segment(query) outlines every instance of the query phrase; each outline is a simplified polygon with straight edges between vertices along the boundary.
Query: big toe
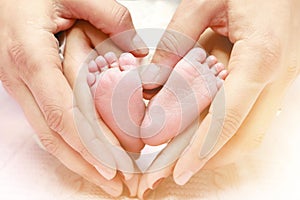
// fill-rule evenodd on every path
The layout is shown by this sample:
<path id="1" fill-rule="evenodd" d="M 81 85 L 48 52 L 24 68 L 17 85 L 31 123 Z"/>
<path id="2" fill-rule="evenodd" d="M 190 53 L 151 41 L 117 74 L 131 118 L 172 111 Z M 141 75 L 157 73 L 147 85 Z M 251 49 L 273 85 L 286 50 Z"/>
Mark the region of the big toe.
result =
<path id="1" fill-rule="evenodd" d="M 119 59 L 120 67 L 121 70 L 126 70 L 135 69 L 137 66 L 137 59 L 130 53 L 124 53 L 122 54 L 121 55 Z"/>

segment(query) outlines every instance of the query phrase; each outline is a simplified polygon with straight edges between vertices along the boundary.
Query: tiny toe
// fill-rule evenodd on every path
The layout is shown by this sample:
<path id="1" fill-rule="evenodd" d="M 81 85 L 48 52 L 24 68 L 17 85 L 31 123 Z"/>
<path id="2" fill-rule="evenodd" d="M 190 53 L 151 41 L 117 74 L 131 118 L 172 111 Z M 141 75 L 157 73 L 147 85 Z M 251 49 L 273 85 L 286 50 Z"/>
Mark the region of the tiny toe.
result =
<path id="1" fill-rule="evenodd" d="M 98 56 L 95 60 L 96 65 L 97 63 L 98 69 L 98 70 L 102 71 L 106 71 L 104 70 L 108 69 L 108 64 L 106 60 L 103 56 Z"/>
<path id="2" fill-rule="evenodd" d="M 99 70 L 97 65 L 95 61 L 93 60 L 88 64 L 88 68 L 89 72 L 94 73 L 99 71 L 97 70 Z"/>
<path id="3" fill-rule="evenodd" d="M 213 67 L 217 62 L 217 58 L 215 56 L 211 55 L 207 57 L 206 60 L 207 63 L 209 67 Z"/>
<path id="4" fill-rule="evenodd" d="M 120 64 L 125 65 L 135 65 L 136 63 L 136 58 L 130 53 L 122 53 L 120 56 L 119 60 Z"/>
<path id="5" fill-rule="evenodd" d="M 185 57 L 186 60 L 190 62 L 196 61 L 200 63 L 203 63 L 206 59 L 206 53 L 204 49 L 197 47 L 189 51 Z"/>
<path id="6" fill-rule="evenodd" d="M 119 67 L 118 59 L 115 53 L 111 52 L 109 52 L 105 54 L 104 57 L 106 60 L 108 64 L 111 68 L 118 67 Z"/>
<path id="7" fill-rule="evenodd" d="M 218 75 L 219 78 L 223 80 L 225 80 L 226 76 L 227 78 L 228 72 L 227 70 L 222 70 Z"/>
<path id="8" fill-rule="evenodd" d="M 217 79 L 217 87 L 218 89 L 222 87 L 224 82 L 224 80 L 218 77 L 217 77 L 216 81 Z"/>
<path id="9" fill-rule="evenodd" d="M 96 81 L 96 77 L 95 74 L 91 73 L 88 73 L 87 78 L 88 85 L 91 87 Z"/>
<path id="10" fill-rule="evenodd" d="M 214 74 L 216 77 L 223 69 L 224 71 L 225 67 L 222 63 L 218 63 L 214 64 L 211 68 L 211 70 Z"/>
<path id="11" fill-rule="evenodd" d="M 128 70 L 136 67 L 136 58 L 130 53 L 125 53 L 121 54 L 121 55 L 119 59 L 120 69 L 123 70 Z"/>

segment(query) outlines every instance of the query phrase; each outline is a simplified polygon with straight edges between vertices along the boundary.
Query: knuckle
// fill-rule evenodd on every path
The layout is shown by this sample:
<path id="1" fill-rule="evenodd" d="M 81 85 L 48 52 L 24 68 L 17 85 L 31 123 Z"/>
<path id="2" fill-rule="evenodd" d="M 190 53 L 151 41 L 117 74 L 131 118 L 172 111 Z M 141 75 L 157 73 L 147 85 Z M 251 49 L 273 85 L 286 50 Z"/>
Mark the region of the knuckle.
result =
<path id="1" fill-rule="evenodd" d="M 166 52 L 166 53 L 176 55 L 176 56 L 181 58 L 186 55 L 187 52 L 195 45 L 196 41 L 184 34 L 182 33 L 186 32 L 182 27 L 180 24 L 175 24 L 175 22 L 173 22 L 171 29 L 166 31 L 165 32 L 159 43 L 157 48 L 158 50 Z"/>
<path id="2" fill-rule="evenodd" d="M 16 40 L 14 41 L 13 41 L 8 45 L 8 49 L 7 51 L 9 55 L 12 62 L 13 63 L 17 66 L 24 66 L 26 62 L 27 59 L 26 58 L 25 49 L 22 43 Z"/>
<path id="3" fill-rule="evenodd" d="M 279 39 L 272 35 L 268 34 L 266 34 L 263 38 L 261 42 L 261 44 L 263 47 L 260 53 L 260 64 L 258 68 L 255 69 L 257 69 L 256 73 L 253 73 L 252 79 L 256 82 L 258 83 L 267 84 L 275 80 L 277 76 L 281 74 L 283 69 L 282 60 L 282 46 L 280 43 Z"/>
<path id="4" fill-rule="evenodd" d="M 46 50 L 44 55 L 43 53 L 43 59 L 37 54 L 27 56 L 27 60 L 26 67 L 22 72 L 27 79 L 31 79 L 29 78 L 32 77 L 32 74 L 36 74 L 43 70 L 43 69 L 48 70 L 49 68 L 52 69 L 57 69 L 61 71 L 62 71 L 62 67 L 60 61 L 57 51 L 55 48 L 49 48 L 47 52 Z"/>
<path id="5" fill-rule="evenodd" d="M 266 73 L 274 74 L 277 70 L 280 65 L 281 53 L 282 48 L 280 44 L 278 39 L 274 37 L 270 36 L 271 37 L 266 36 L 265 37 L 262 44 L 264 47 L 262 50 L 261 54 L 262 62 L 262 66 L 260 67 L 261 71 L 261 73 Z"/>
<path id="6" fill-rule="evenodd" d="M 223 137 L 223 139 L 227 141 L 228 140 L 236 133 L 240 126 L 242 118 L 237 109 L 228 109 L 225 116 L 224 121 L 223 129 L 221 137 Z"/>
<path id="7" fill-rule="evenodd" d="M 27 41 L 26 42 L 18 40 L 14 40 L 10 42 L 7 46 L 7 51 L 12 65 L 16 66 L 16 68 L 22 78 L 29 79 L 33 76 L 31 75 L 36 73 L 43 67 L 45 68 L 49 66 L 62 70 L 60 59 L 58 55 L 57 45 L 56 38 L 52 35 L 44 34 L 40 34 L 39 37 L 44 41 L 48 41 L 54 46 L 46 47 L 41 47 L 39 52 L 32 53 L 31 49 L 33 48 L 32 44 Z"/>
<path id="8" fill-rule="evenodd" d="M 8 54 L 10 58 L 11 62 L 15 67 L 16 65 L 16 70 L 20 72 L 20 74 L 23 78 L 30 77 L 37 71 L 37 65 L 28 66 L 28 62 L 30 55 L 27 55 L 25 49 L 24 44 L 16 40 L 14 41 L 12 41 L 8 46 Z"/>
<path id="9" fill-rule="evenodd" d="M 112 11 L 114 18 L 113 17 L 114 21 L 115 24 L 113 25 L 116 27 L 123 27 L 128 25 L 128 22 L 129 24 L 131 20 L 131 16 L 129 10 L 125 7 L 119 4 L 117 4 L 113 9 L 113 13 Z"/>
<path id="10" fill-rule="evenodd" d="M 60 151 L 59 143 L 56 137 L 51 134 L 45 133 L 47 134 L 40 134 L 39 137 L 40 141 L 43 146 L 47 151 L 48 152 L 54 156 L 58 157 L 57 156 L 59 155 Z"/>
<path id="11" fill-rule="evenodd" d="M 59 106 L 53 105 L 47 105 L 43 108 L 46 120 L 47 123 L 49 127 L 55 131 L 55 132 L 62 133 L 64 129 L 64 125 L 63 121 L 64 113 L 63 109 Z"/>
<path id="12" fill-rule="evenodd" d="M 260 34 L 256 33 L 255 35 L 250 38 L 245 40 L 239 44 L 239 49 L 244 54 L 235 54 L 232 58 L 232 64 L 236 67 L 243 65 L 247 67 L 247 69 L 242 69 L 248 72 L 246 79 L 246 81 L 265 85 L 272 81 L 277 74 L 282 70 L 282 56 L 283 46 L 278 37 L 271 33 L 266 33 Z M 252 67 L 248 67 L 248 64 L 242 64 L 244 63 L 252 63 Z"/>
<path id="13" fill-rule="evenodd" d="M 163 37 L 160 42 L 158 47 L 159 49 L 160 50 L 177 55 L 180 55 L 179 46 L 180 46 L 180 42 L 178 38 L 174 33 L 170 31 L 166 31 L 163 36 Z"/>
<path id="14" fill-rule="evenodd" d="M 281 55 L 282 49 L 282 45 L 279 38 L 275 34 L 270 32 L 271 31 L 265 31 L 267 32 L 263 33 L 259 36 L 257 36 L 258 38 L 257 40 L 253 40 L 254 42 L 254 46 L 252 46 L 256 49 L 259 49 L 260 56 L 262 59 L 261 61 L 263 66 L 261 67 L 266 68 L 270 67 L 274 68 L 274 63 L 279 63 L 279 62 Z"/>

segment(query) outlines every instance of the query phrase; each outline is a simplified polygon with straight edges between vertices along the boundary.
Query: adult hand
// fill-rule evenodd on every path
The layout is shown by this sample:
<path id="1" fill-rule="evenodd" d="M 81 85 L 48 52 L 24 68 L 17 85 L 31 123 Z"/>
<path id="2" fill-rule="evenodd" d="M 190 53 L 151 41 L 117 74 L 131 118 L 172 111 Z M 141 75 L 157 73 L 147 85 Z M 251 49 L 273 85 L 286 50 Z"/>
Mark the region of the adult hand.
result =
<path id="1" fill-rule="evenodd" d="M 214 100 L 208 114 L 203 121 L 189 145 L 177 162 L 173 174 L 176 183 L 183 185 L 199 170 L 225 145 L 222 152 L 211 160 L 216 165 L 228 159 L 232 160 L 259 143 L 277 109 L 286 89 L 299 73 L 300 45 L 298 37 L 300 32 L 299 17 L 300 2 L 296 0 L 280 0 L 275 2 L 270 0 L 262 1 L 254 0 L 243 0 L 219 1 L 199 0 L 191 1 L 183 0 L 179 6 L 167 30 L 173 30 L 178 32 L 168 31 L 164 35 L 153 58 L 152 62 L 173 67 L 180 57 L 168 52 L 179 52 L 183 54 L 193 47 L 194 43 L 182 43 L 180 35 L 186 35 L 196 42 L 207 27 L 211 27 L 217 33 L 227 37 L 233 45 L 228 66 L 229 74 L 222 88 Z M 147 179 L 147 185 L 150 189 L 156 181 L 171 174 L 172 165 L 164 170 L 157 172 L 158 176 L 149 175 Z M 162 83 L 166 80 L 159 80 L 162 76 L 156 78 L 157 83 Z M 158 85 L 151 85 L 146 89 L 153 89 Z M 222 155 L 222 159 L 217 160 Z"/>
<path id="2" fill-rule="evenodd" d="M 117 54 L 123 53 L 123 51 L 111 42 L 111 38 L 107 35 L 97 29 L 89 23 L 79 20 L 73 26 L 70 30 L 66 32 L 65 48 L 64 53 L 63 72 L 74 92 L 76 104 L 83 115 L 89 122 L 91 126 L 95 131 L 92 133 L 87 133 L 87 128 L 83 126 L 83 128 L 79 128 L 79 134 L 84 144 L 92 155 L 105 164 L 117 169 L 120 173 L 124 175 L 121 179 L 129 189 L 131 196 L 136 196 L 139 179 L 139 170 L 134 167 L 135 163 L 121 146 L 118 140 L 104 122 L 98 115 L 94 105 L 94 99 L 87 84 L 88 68 L 88 63 L 99 55 L 103 55 L 108 52 L 113 52 Z M 78 127 L 82 127 L 82 122 L 80 116 L 75 115 L 75 120 L 78 120 Z M 125 32 L 120 35 L 126 34 Z"/>
<path id="3" fill-rule="evenodd" d="M 72 90 L 62 72 L 62 67 L 58 52 L 58 44 L 54 34 L 71 27 L 77 18 L 89 21 L 97 28 L 111 36 L 129 29 L 134 29 L 128 10 L 113 0 L 107 1 L 102 0 L 98 1 L 94 0 L 81 1 L 69 0 L 33 0 L 16 1 L 4 0 L 0 3 L 0 22 L 1 28 L 0 37 L 1 45 L 0 78 L 6 90 L 18 101 L 30 123 L 36 131 L 44 147 L 67 167 L 100 187 L 108 193 L 115 196 L 119 195 L 123 189 L 119 178 L 114 178 L 117 170 L 106 167 L 95 159 L 86 149 L 79 138 L 73 116 L 74 111 L 80 114 L 79 109 L 73 106 L 73 97 Z M 136 55 L 146 55 L 148 50 L 138 48 L 144 46 L 143 42 L 132 30 L 130 37 L 116 42 L 123 50 L 132 51 Z M 88 124 L 83 116 L 82 118 L 83 124 Z M 109 183 L 106 179 L 112 179 Z"/>

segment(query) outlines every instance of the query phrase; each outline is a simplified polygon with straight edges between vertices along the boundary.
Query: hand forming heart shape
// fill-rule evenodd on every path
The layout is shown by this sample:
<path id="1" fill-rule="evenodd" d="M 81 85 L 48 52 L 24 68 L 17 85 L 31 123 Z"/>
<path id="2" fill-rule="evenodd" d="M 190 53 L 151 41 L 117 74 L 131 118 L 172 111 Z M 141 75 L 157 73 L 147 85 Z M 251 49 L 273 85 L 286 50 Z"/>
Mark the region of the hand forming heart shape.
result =
<path id="1" fill-rule="evenodd" d="M 122 54 L 119 59 L 114 53 L 110 52 L 91 61 L 89 64 L 88 82 L 94 97 L 96 109 L 101 117 L 114 133 L 126 151 L 139 153 L 145 144 L 154 145 L 159 145 L 165 143 L 188 127 L 211 102 L 220 87 L 227 73 L 221 63 L 218 63 L 216 57 L 210 56 L 206 58 L 206 54 L 204 50 L 200 48 L 194 48 L 176 65 L 169 78 L 162 89 L 149 103 L 147 110 L 143 101 L 142 90 L 142 83 L 139 74 L 138 64 L 134 56 L 129 53 Z M 144 70 L 150 70 L 157 67 L 152 64 L 144 66 Z M 170 73 L 169 67 L 165 72 Z"/>
<path id="2" fill-rule="evenodd" d="M 79 135 L 89 152 L 99 161 L 110 168 L 122 171 L 127 181 L 133 176 L 129 174 L 144 172 L 144 169 L 139 170 L 128 155 L 135 156 L 132 152 L 140 152 L 145 144 L 156 145 L 167 142 L 182 132 L 188 132 L 189 138 L 194 134 L 196 125 L 184 131 L 199 115 L 203 109 L 209 105 L 220 87 L 227 74 L 222 64 L 213 56 L 206 57 L 206 52 L 200 48 L 194 48 L 180 60 L 173 70 L 169 67 L 152 64 L 143 64 L 129 53 L 124 53 L 119 57 L 114 53 L 101 53 L 102 56 L 92 55 L 87 64 L 82 69 L 83 73 L 79 73 L 74 89 L 75 105 L 89 122 L 91 127 L 82 123 L 82 116 L 75 115 L 75 121 L 77 122 Z M 146 108 L 143 98 L 143 87 L 148 84 L 155 84 L 164 85 L 162 89 L 149 103 Z M 168 161 L 162 161 L 153 168 L 161 168 L 166 166 L 177 159 L 173 155 L 179 155 L 183 148 L 177 148 L 177 153 L 172 153 Z M 167 83 L 154 83 L 146 80 L 153 80 L 153 76 L 158 75 L 168 77 Z M 109 174 L 106 178 L 113 178 Z M 111 130 L 117 138 L 113 137 Z M 96 113 L 92 102 L 94 102 Z"/>

